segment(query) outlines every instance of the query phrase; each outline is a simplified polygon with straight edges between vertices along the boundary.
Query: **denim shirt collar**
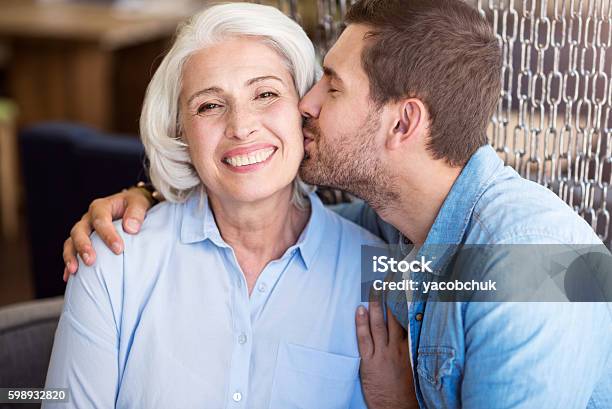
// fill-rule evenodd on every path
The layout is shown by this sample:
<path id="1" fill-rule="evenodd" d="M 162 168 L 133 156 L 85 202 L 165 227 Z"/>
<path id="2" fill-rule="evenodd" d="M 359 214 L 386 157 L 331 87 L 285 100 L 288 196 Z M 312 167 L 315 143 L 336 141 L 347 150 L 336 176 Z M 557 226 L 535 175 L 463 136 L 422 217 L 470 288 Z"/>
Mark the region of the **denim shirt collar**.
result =
<path id="1" fill-rule="evenodd" d="M 180 230 L 180 239 L 183 244 L 190 244 L 208 240 L 218 247 L 225 248 L 231 248 L 223 239 L 217 226 L 206 195 L 198 191 L 194 191 L 185 202 Z M 284 257 L 298 250 L 305 268 L 308 269 L 313 263 L 320 244 L 323 240 L 325 221 L 325 208 L 317 195 L 313 192 L 308 195 L 311 209 L 311 213 L 307 224 L 295 244 L 286 250 Z"/>
<path id="2" fill-rule="evenodd" d="M 425 242 L 419 251 L 418 256 L 423 256 L 428 260 L 432 260 L 431 266 L 434 275 L 443 275 L 447 266 L 457 251 L 464 238 L 467 228 L 472 217 L 475 205 L 492 182 L 496 174 L 505 166 L 494 150 L 489 144 L 481 147 L 474 153 L 457 178 L 443 204 L 428 234 Z"/>

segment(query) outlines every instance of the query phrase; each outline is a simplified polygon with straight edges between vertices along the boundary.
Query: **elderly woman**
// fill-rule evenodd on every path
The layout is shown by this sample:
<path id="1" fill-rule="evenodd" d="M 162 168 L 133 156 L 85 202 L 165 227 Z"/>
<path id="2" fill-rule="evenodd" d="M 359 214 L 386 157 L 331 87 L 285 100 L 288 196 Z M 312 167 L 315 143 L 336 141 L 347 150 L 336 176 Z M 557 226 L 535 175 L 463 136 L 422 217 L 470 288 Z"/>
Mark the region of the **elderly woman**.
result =
<path id="1" fill-rule="evenodd" d="M 298 101 L 314 82 L 318 69 L 312 44 L 298 25 L 273 7 L 243 3 L 216 5 L 193 17 L 180 29 L 177 39 L 150 82 L 142 111 L 141 134 L 150 162 L 151 179 L 168 200 L 150 212 L 138 236 L 123 235 L 124 254 L 114 255 L 95 234 L 92 240 L 98 256 L 94 266 L 85 266 L 68 281 L 64 308 L 56 335 L 45 387 L 69 387 L 71 407 L 185 408 L 332 408 L 365 406 L 359 382 L 359 357 L 353 316 L 360 301 L 360 245 L 379 243 L 375 237 L 324 208 L 315 194 L 306 192 L 296 176 L 304 152 Z"/>

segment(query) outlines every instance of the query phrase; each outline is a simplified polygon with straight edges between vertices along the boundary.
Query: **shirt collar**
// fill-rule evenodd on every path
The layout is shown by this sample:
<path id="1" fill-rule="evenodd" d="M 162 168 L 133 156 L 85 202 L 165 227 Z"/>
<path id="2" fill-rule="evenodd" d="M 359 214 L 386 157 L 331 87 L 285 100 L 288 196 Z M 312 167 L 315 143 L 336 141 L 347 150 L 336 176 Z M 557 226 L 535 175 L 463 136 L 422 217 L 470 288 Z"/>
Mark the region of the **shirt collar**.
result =
<path id="1" fill-rule="evenodd" d="M 190 195 L 184 205 L 183 214 L 181 224 L 180 239 L 182 243 L 189 244 L 209 240 L 218 247 L 230 247 L 222 238 L 217 226 L 206 195 L 197 191 Z M 325 224 L 325 214 L 326 210 L 315 192 L 308 194 L 311 212 L 308 222 L 294 245 L 287 249 L 283 257 L 295 251 L 299 251 L 300 257 L 306 269 L 311 268 L 323 238 L 323 231 Z"/>
<path id="2" fill-rule="evenodd" d="M 475 205 L 493 180 L 497 172 L 503 168 L 503 163 L 493 148 L 489 144 L 479 148 L 472 156 L 453 185 L 440 210 L 429 232 L 425 242 L 419 252 L 419 256 L 423 256 L 428 260 L 432 260 L 431 266 L 434 274 L 442 276 L 446 267 L 457 251 L 459 246 L 462 242 L 468 225 L 471 219 Z"/>
<path id="3" fill-rule="evenodd" d="M 308 196 L 310 202 L 311 214 L 307 224 L 297 241 L 295 246 L 299 248 L 300 254 L 305 267 L 308 269 L 312 266 L 316 258 L 317 253 L 324 240 L 324 229 L 327 224 L 325 219 L 327 210 L 315 192 L 311 192 Z"/>
<path id="4" fill-rule="evenodd" d="M 182 243 L 187 244 L 195 243 L 209 239 L 219 247 L 227 247 L 221 236 L 214 220 L 214 216 L 209 206 L 207 195 L 200 190 L 196 190 L 190 195 L 183 206 L 183 214 L 181 224 L 180 238 Z"/>

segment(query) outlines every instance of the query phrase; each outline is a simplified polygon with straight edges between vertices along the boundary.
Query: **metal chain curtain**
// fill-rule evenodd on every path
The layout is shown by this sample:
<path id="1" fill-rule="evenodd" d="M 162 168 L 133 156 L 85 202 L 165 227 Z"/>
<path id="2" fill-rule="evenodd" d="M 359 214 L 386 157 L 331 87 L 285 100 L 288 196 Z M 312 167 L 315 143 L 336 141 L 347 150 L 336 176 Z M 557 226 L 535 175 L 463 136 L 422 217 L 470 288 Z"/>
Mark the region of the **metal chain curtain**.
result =
<path id="1" fill-rule="evenodd" d="M 609 189 L 612 177 L 612 67 L 612 0 L 466 0 L 472 4 L 491 22 L 503 54 L 503 68 L 500 74 L 503 84 L 498 106 L 489 129 L 490 142 L 503 160 L 523 176 L 552 190 L 585 219 L 608 246 L 612 245 L 611 229 L 612 189 Z M 329 49 L 342 29 L 342 17 L 353 0 L 316 0 L 317 22 L 314 39 L 318 51 L 322 56 Z M 298 0 L 279 0 L 279 7 L 301 23 Z"/>
<path id="2" fill-rule="evenodd" d="M 612 6 L 608 0 L 478 0 L 478 8 L 492 23 L 502 50 L 503 60 L 502 78 L 503 88 L 490 129 L 491 142 L 503 159 L 523 176 L 550 188 L 586 220 L 610 248 L 610 211 L 612 207 L 612 193 L 609 188 L 612 174 L 612 88 L 609 82 L 612 71 L 612 57 L 609 51 L 612 41 Z"/>

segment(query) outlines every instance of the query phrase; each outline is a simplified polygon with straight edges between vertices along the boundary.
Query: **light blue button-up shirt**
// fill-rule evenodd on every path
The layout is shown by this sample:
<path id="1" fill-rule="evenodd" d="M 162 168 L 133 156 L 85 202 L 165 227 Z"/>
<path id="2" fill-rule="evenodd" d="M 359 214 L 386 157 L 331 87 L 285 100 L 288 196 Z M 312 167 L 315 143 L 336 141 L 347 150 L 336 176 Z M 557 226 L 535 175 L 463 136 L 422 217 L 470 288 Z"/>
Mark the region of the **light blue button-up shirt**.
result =
<path id="1" fill-rule="evenodd" d="M 356 307 L 360 304 L 360 245 L 382 243 L 375 236 L 323 207 L 316 195 L 310 194 L 311 216 L 297 243 L 264 268 L 249 298 L 245 280 L 231 248 L 222 239 L 206 199 L 194 194 L 185 204 L 164 203 L 155 207 L 147 216 L 139 235 L 128 235 L 115 223 L 126 245 L 122 255 L 113 255 L 95 234 L 91 237 L 98 256 L 94 267 L 81 266 L 77 275 L 69 277 L 64 308 L 57 331 L 45 387 L 69 387 L 71 395 L 68 407 L 89 408 L 280 408 L 365 408 L 359 380 L 359 360 L 354 321 Z"/>
<path id="2" fill-rule="evenodd" d="M 430 300 L 412 302 L 406 312 L 406 302 L 392 306 L 405 326 L 409 326 L 415 383 L 421 408 L 440 409 L 585 409 L 612 408 L 612 303 L 576 302 L 442 302 Z M 433 281 L 446 275 L 460 245 L 570 244 L 603 246 L 591 227 L 552 192 L 540 185 L 521 178 L 512 168 L 505 166 L 491 146 L 482 146 L 471 158 L 452 187 L 417 257 L 424 254 L 432 263 L 433 273 L 424 276 L 423 281 Z M 402 237 L 394 227 L 381 220 L 372 209 L 362 203 L 335 208 L 339 213 L 363 226 L 392 244 L 402 243 Z M 504 274 L 503 266 L 528 260 L 505 260 L 501 257 L 489 263 L 491 273 Z M 435 258 L 426 252 L 432 248 L 439 252 Z"/>

